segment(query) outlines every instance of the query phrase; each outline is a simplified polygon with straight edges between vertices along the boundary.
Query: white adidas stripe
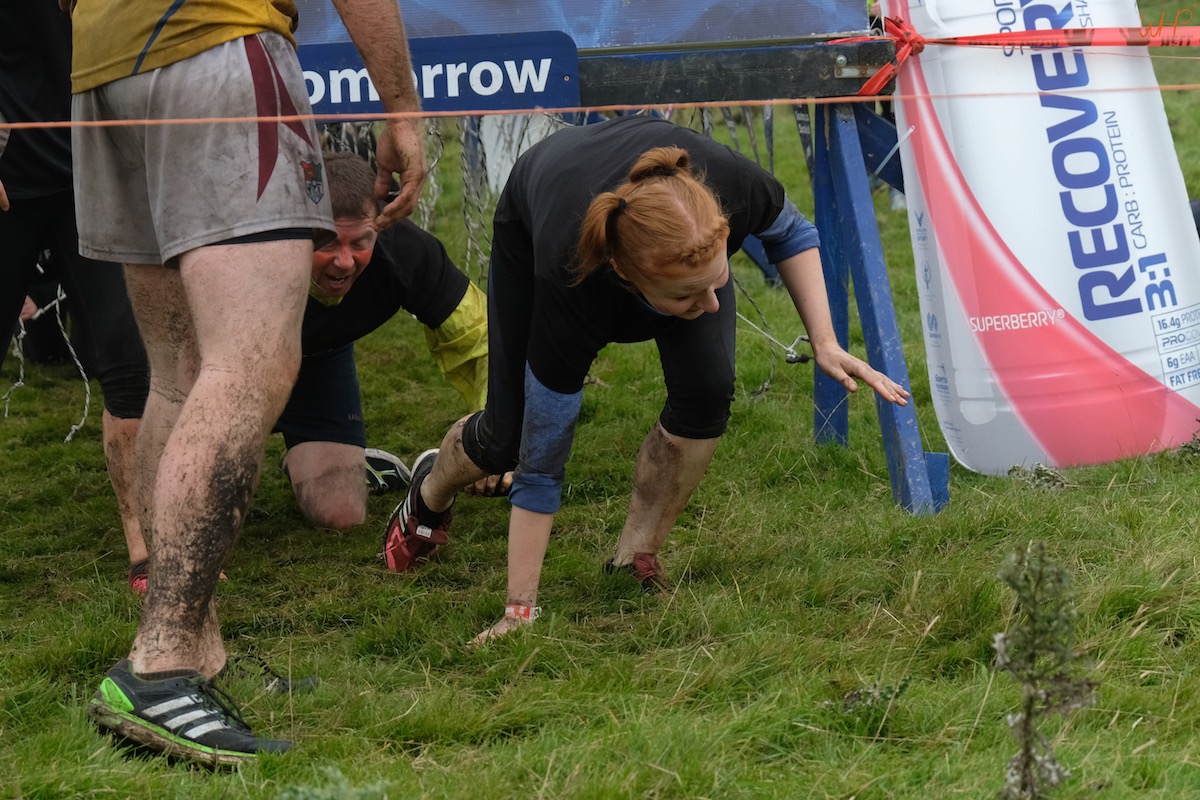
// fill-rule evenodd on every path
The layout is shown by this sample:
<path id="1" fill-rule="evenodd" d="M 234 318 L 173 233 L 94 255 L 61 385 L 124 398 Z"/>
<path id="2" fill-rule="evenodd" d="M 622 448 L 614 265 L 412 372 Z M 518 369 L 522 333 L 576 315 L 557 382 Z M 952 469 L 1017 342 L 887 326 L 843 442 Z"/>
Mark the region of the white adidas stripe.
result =
<path id="1" fill-rule="evenodd" d="M 219 711 L 205 706 L 201 697 L 195 693 L 185 697 L 172 699 L 146 708 L 144 714 L 149 718 L 154 719 L 170 730 L 193 741 L 210 732 L 230 728 Z M 176 711 L 183 712 L 171 716 Z"/>
<path id="2" fill-rule="evenodd" d="M 223 720 L 218 719 L 213 721 L 182 732 L 183 735 L 194 740 L 208 732 L 221 729 L 228 729 L 229 727 Z"/>
<path id="3" fill-rule="evenodd" d="M 143 713 L 148 716 L 155 717 L 165 715 L 177 709 L 187 707 L 193 707 L 201 702 L 199 696 L 195 694 L 173 699 L 146 708 Z"/>
<path id="4" fill-rule="evenodd" d="M 196 721 L 210 719 L 215 712 L 206 708 L 201 708 L 163 721 L 164 726 L 176 731 L 183 727 Z"/>

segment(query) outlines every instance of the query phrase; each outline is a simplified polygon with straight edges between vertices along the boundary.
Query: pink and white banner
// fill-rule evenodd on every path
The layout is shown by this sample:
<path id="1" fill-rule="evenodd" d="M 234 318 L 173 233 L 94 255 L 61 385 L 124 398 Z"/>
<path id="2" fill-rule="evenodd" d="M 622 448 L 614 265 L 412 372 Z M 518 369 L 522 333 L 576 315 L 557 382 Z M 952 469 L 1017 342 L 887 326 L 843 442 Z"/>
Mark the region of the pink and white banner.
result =
<path id="1" fill-rule="evenodd" d="M 993 475 L 1036 462 L 1059 466 L 1105 462 L 1180 445 L 1200 428 L 1200 248 L 1156 79 L 1145 47 L 970 47 L 930 45 L 900 67 L 896 108 L 931 387 L 939 423 L 954 458 L 972 470 Z M 911 24 L 925 39 L 1029 31 L 1140 26 L 1134 0 L 1092 0 L 1087 5 L 1014 0 L 885 0 L 885 14 Z"/>

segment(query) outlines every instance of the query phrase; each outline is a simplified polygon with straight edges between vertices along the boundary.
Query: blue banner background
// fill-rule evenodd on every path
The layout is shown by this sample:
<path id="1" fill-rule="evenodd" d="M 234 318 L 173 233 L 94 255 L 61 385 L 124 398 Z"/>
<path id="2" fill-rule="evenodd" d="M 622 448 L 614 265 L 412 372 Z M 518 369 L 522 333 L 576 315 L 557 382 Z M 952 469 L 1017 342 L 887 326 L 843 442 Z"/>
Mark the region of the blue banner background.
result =
<path id="1" fill-rule="evenodd" d="M 867 29 L 866 3 L 853 0 L 402 0 L 400 4 L 409 38 L 470 35 L 559 30 L 570 36 L 579 50 L 608 48 L 797 39 Z M 347 36 L 329 0 L 296 0 L 300 13 L 299 43 L 347 42 Z"/>

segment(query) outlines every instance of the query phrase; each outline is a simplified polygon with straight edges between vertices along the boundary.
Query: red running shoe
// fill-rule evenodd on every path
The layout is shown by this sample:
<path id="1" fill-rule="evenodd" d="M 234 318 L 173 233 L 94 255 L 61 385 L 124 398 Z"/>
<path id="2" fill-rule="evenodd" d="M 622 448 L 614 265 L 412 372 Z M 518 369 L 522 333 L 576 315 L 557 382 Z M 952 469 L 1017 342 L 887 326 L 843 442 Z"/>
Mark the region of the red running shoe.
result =
<path id="1" fill-rule="evenodd" d="M 128 583 L 132 591 L 143 596 L 147 592 L 148 572 L 148 559 L 144 559 L 131 565 L 128 572 Z"/>
<path id="2" fill-rule="evenodd" d="M 624 572 L 636 578 L 641 584 L 643 592 L 650 594 L 668 593 L 672 588 L 670 582 L 666 578 L 662 567 L 655 554 L 645 553 L 637 553 L 631 563 L 619 566 L 614 564 L 614 559 L 609 559 L 605 564 L 604 568 L 606 573 L 611 574 L 618 572 Z"/>
<path id="3" fill-rule="evenodd" d="M 414 463 L 410 488 L 404 500 L 393 512 L 386 526 L 383 556 L 389 570 L 399 573 L 409 570 L 418 560 L 427 559 L 438 546 L 448 543 L 448 530 L 452 517 L 451 508 L 443 512 L 437 529 L 420 524 L 416 510 L 415 497 L 424 479 L 432 469 L 437 455 L 437 449 L 429 449 L 420 454 Z"/>

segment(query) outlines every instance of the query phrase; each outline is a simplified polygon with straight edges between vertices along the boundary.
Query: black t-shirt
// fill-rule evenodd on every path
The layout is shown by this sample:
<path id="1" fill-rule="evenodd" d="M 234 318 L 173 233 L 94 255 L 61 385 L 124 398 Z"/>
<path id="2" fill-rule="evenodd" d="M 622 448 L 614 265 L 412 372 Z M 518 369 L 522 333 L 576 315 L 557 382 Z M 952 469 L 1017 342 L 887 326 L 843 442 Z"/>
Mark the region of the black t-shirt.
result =
<path id="1" fill-rule="evenodd" d="M 71 30 L 69 17 L 58 8 L 57 0 L 3 0 L 0 4 L 0 115 L 8 122 L 70 121 Z M 71 159 L 70 128 L 61 128 L 9 130 L 8 142 L 0 152 L 0 181 L 11 199 L 46 196 L 71 189 Z"/>
<path id="2" fill-rule="evenodd" d="M 495 210 L 496 236 L 524 236 L 532 250 L 535 293 L 528 361 L 540 383 L 561 394 L 578 392 L 598 351 L 610 342 L 641 341 L 651 337 L 650 325 L 656 312 L 618 282 L 609 268 L 597 270 L 581 286 L 570 286 L 581 220 L 594 197 L 623 183 L 638 156 L 658 146 L 679 146 L 688 151 L 691 166 L 714 192 L 729 221 L 728 253 L 735 253 L 746 236 L 769 229 L 785 205 L 785 191 L 779 181 L 744 156 L 689 129 L 653 117 L 625 117 L 557 132 L 528 150 L 515 165 Z M 719 313 L 735 313 L 723 306 Z"/>
<path id="3" fill-rule="evenodd" d="M 414 315 L 423 324 L 431 328 L 438 328 L 457 307 L 467 290 L 469 278 L 453 264 L 440 241 L 406 219 L 379 234 L 370 262 L 338 305 L 326 306 L 314 299 L 309 299 L 302 327 L 302 350 L 307 355 L 322 352 L 351 343 L 378 328 L 402 309 Z"/>

